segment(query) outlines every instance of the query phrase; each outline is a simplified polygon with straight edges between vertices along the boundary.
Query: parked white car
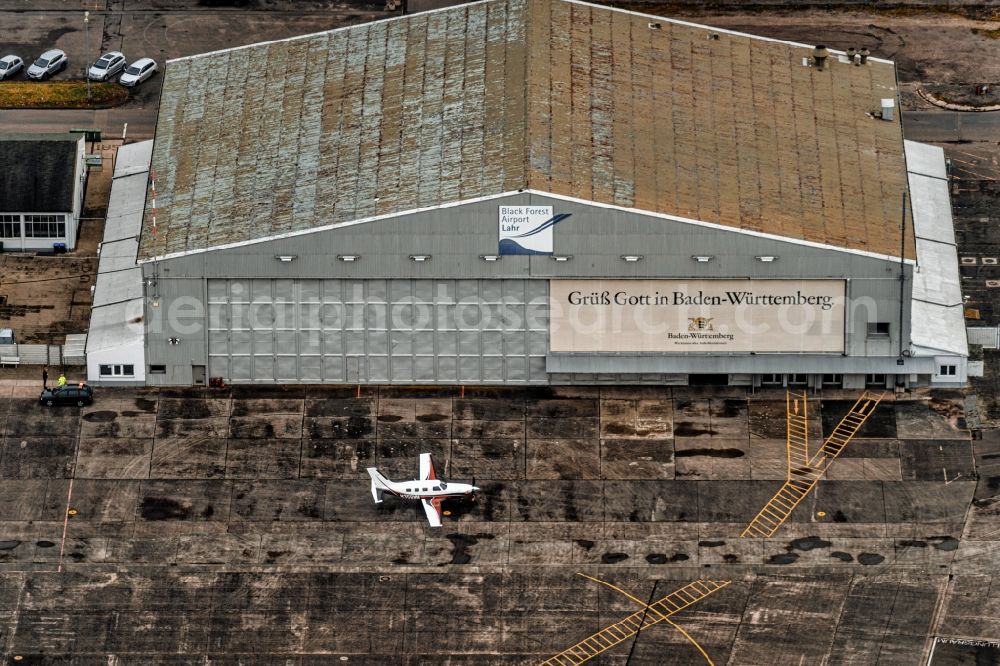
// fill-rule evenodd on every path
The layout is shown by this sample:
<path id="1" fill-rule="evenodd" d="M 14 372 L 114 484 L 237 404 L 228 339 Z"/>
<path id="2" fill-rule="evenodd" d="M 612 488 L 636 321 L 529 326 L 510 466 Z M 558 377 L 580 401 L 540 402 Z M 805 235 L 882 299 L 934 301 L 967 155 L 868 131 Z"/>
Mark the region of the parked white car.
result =
<path id="1" fill-rule="evenodd" d="M 66 68 L 68 61 L 66 54 L 62 50 L 56 49 L 52 49 L 42 54 L 27 70 L 27 76 L 32 79 L 39 80 L 43 80 Z"/>
<path id="2" fill-rule="evenodd" d="M 126 57 L 120 52 L 110 52 L 101 56 L 88 70 L 87 75 L 90 80 L 99 81 L 107 81 L 124 69 L 126 64 Z"/>
<path id="3" fill-rule="evenodd" d="M 156 62 L 149 58 L 141 58 L 127 67 L 119 80 L 122 85 L 130 87 L 134 86 L 148 79 L 157 71 L 157 66 Z"/>
<path id="4" fill-rule="evenodd" d="M 23 61 L 20 57 L 11 54 L 0 58 L 0 80 L 12 78 L 21 70 L 22 70 L 24 65 Z"/>

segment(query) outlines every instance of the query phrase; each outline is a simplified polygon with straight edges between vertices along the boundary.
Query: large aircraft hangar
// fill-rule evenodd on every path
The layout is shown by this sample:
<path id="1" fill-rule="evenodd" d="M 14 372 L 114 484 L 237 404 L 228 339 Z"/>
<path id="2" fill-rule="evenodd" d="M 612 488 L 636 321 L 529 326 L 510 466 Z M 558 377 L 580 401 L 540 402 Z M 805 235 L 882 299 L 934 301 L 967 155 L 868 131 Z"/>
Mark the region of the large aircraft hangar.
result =
<path id="1" fill-rule="evenodd" d="M 140 368 L 131 376 L 103 377 L 95 365 L 90 381 L 160 385 L 275 383 L 467 385 L 628 384 L 792 385 L 823 387 L 962 385 L 966 379 L 967 345 L 944 158 L 940 149 L 903 140 L 894 64 L 866 54 L 763 38 L 568 0 L 488 0 L 390 20 L 168 61 L 144 201 L 135 207 L 143 307 L 126 334 L 142 339 L 141 357 L 104 364 Z"/>

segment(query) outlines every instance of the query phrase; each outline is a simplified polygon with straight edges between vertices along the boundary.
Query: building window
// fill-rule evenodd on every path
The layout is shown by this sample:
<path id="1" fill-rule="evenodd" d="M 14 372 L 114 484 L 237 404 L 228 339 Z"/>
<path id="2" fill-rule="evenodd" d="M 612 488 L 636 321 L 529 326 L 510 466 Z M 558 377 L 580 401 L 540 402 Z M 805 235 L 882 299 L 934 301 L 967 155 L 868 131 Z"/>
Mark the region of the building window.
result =
<path id="1" fill-rule="evenodd" d="M 150 374 L 166 374 L 166 365 L 150 365 L 149 370 Z"/>
<path id="2" fill-rule="evenodd" d="M 66 236 L 65 215 L 24 215 L 25 227 L 25 236 L 31 238 L 60 238 Z"/>
<path id="3" fill-rule="evenodd" d="M 109 364 L 107 365 L 99 365 L 99 372 L 100 376 L 116 377 L 120 376 L 129 377 L 134 376 L 134 365 L 128 364 L 115 365 Z"/>
<path id="4" fill-rule="evenodd" d="M 20 215 L 0 215 L 0 238 L 21 238 L 21 232 Z"/>
<path id="5" fill-rule="evenodd" d="M 954 365 L 941 365 L 939 375 L 946 376 L 955 376 L 957 373 L 957 367 Z"/>
<path id="6" fill-rule="evenodd" d="M 783 374 L 762 374 L 761 377 L 761 385 L 769 385 L 773 386 L 776 385 L 780 386 L 783 382 Z"/>
<path id="7" fill-rule="evenodd" d="M 889 336 L 890 332 L 890 324 L 887 322 L 869 322 L 867 325 L 867 333 L 868 337 L 882 337 Z"/>
<path id="8" fill-rule="evenodd" d="M 788 380 L 788 385 L 808 385 L 808 374 L 790 374 Z"/>
<path id="9" fill-rule="evenodd" d="M 841 386 L 843 381 L 843 374 L 824 374 L 822 378 L 822 384 L 825 386 Z"/>
<path id="10" fill-rule="evenodd" d="M 866 386 L 875 387 L 886 387 L 886 374 L 867 374 L 866 377 Z"/>

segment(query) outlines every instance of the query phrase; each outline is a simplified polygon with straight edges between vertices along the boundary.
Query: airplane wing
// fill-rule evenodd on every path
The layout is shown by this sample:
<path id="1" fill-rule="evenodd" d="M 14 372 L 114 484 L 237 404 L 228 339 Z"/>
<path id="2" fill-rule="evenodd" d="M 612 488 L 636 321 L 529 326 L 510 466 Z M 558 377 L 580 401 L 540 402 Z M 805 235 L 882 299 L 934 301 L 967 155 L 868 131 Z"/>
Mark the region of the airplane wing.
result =
<path id="1" fill-rule="evenodd" d="M 431 453 L 421 453 L 419 456 L 419 480 L 432 480 L 437 478 L 431 459 Z"/>
<path id="2" fill-rule="evenodd" d="M 442 527 L 441 518 L 441 498 L 436 498 L 431 500 L 422 500 L 422 504 L 431 527 Z"/>

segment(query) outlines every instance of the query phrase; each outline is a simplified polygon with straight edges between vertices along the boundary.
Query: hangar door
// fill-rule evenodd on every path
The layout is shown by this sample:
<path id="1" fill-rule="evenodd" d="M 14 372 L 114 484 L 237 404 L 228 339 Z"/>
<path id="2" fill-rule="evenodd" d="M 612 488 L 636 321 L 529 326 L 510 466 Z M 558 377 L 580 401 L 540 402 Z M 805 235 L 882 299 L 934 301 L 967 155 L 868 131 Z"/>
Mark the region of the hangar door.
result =
<path id="1" fill-rule="evenodd" d="M 509 384 L 546 383 L 545 358 L 548 342 L 548 283 L 543 280 L 470 280 L 212 279 L 208 281 L 208 341 L 210 377 L 222 377 L 232 383 L 464 383 Z"/>

